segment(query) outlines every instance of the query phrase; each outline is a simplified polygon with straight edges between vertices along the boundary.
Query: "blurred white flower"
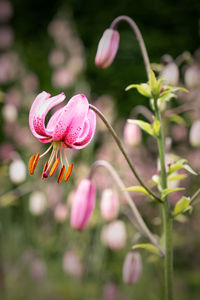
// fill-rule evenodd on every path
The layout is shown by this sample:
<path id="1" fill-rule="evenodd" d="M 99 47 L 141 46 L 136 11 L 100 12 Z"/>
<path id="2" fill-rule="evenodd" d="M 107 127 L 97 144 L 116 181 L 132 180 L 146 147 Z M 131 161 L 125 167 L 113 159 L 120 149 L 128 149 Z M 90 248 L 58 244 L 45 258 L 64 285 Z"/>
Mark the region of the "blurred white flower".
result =
<path id="1" fill-rule="evenodd" d="M 47 207 L 47 199 L 44 193 L 43 192 L 35 191 L 37 192 L 33 192 L 30 196 L 29 203 L 29 209 L 32 214 L 37 216 L 43 214 L 45 211 Z"/>
<path id="2" fill-rule="evenodd" d="M 5 121 L 10 122 L 15 122 L 17 120 L 18 112 L 16 108 L 17 107 L 11 104 L 6 104 L 2 109 L 2 114 L 5 120 Z"/>
<path id="3" fill-rule="evenodd" d="M 194 88 L 200 86 L 200 68 L 198 66 L 194 65 L 189 67 L 188 67 L 185 72 L 184 76 L 184 80 L 187 87 L 192 88 Z"/>
<path id="4" fill-rule="evenodd" d="M 179 79 L 179 71 L 177 66 L 174 62 L 170 62 L 170 63 L 166 65 L 160 75 L 160 77 L 164 80 L 165 84 L 171 85 L 175 85 L 175 87 L 178 83 Z"/>
<path id="5" fill-rule="evenodd" d="M 73 277 L 80 278 L 82 277 L 83 273 L 83 267 L 82 263 L 77 255 L 72 252 L 68 251 L 69 252 L 66 252 L 63 258 L 63 267 L 64 271 Z"/>
<path id="6" fill-rule="evenodd" d="M 9 175 L 12 182 L 17 184 L 23 182 L 25 180 L 26 176 L 26 166 L 24 162 L 20 159 L 16 159 L 10 164 L 9 169 Z"/>
<path id="7" fill-rule="evenodd" d="M 141 131 L 138 125 L 127 122 L 126 123 L 124 129 L 124 142 L 133 147 L 139 145 L 141 142 Z"/>

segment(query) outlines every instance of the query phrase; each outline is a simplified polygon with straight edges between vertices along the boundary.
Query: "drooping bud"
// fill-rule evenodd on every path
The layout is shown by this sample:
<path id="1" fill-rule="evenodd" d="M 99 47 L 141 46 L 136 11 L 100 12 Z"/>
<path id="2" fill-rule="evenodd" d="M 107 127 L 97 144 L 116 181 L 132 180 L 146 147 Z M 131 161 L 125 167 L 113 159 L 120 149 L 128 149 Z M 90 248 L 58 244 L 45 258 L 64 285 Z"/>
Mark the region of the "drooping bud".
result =
<path id="1" fill-rule="evenodd" d="M 73 277 L 77 278 L 81 278 L 83 274 L 83 266 L 81 261 L 77 255 L 70 251 L 69 251 L 67 252 L 66 252 L 63 258 L 63 267 L 64 271 Z"/>
<path id="2" fill-rule="evenodd" d="M 96 194 L 96 188 L 94 184 L 88 179 L 83 179 L 80 183 L 72 201 L 71 218 L 71 226 L 76 229 L 81 231 L 82 230 L 88 225 L 89 221 L 95 206 Z"/>
<path id="3" fill-rule="evenodd" d="M 55 208 L 54 212 L 54 216 L 57 222 L 62 223 L 67 219 L 68 214 L 68 210 L 66 204 L 62 203 L 58 203 Z"/>
<path id="4" fill-rule="evenodd" d="M 119 201 L 117 193 L 110 189 L 105 189 L 102 194 L 101 200 L 100 203 L 101 214 L 103 219 L 107 221 L 110 221 L 114 219 L 118 216 L 119 210 Z"/>
<path id="5" fill-rule="evenodd" d="M 189 137 L 190 144 L 194 147 L 200 147 L 200 120 L 196 120 L 192 125 L 192 126 L 190 130 Z"/>
<path id="6" fill-rule="evenodd" d="M 111 65 L 116 55 L 119 45 L 120 36 L 118 32 L 118 31 L 111 29 L 106 29 L 104 32 L 102 37 L 99 42 L 97 51 L 95 59 L 95 63 L 98 67 L 102 68 L 106 68 Z"/>
<path id="7" fill-rule="evenodd" d="M 126 284 L 133 284 L 137 282 L 141 275 L 142 271 L 142 263 L 140 254 L 137 252 L 130 252 L 126 255 L 125 260 L 123 266 L 123 270 L 122 274 L 123 280 Z"/>
<path id="8" fill-rule="evenodd" d="M 133 147 L 139 145 L 141 141 L 141 131 L 138 125 L 132 123 L 126 122 L 124 129 L 124 139 L 127 144 Z"/>
<path id="9" fill-rule="evenodd" d="M 113 250 L 119 250 L 123 248 L 125 246 L 126 242 L 126 231 L 125 226 L 123 222 L 119 220 L 118 220 L 116 221 L 115 221 L 106 226 L 104 226 L 101 236 L 102 241 L 105 246 L 107 246 Z"/>

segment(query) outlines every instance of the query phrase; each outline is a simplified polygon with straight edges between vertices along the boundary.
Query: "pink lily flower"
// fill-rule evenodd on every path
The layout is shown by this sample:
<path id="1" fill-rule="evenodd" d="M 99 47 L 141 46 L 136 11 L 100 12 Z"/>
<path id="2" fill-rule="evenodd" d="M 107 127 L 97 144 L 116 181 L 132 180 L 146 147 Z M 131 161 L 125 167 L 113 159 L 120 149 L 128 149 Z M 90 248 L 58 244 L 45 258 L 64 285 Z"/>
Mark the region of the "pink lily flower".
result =
<path id="1" fill-rule="evenodd" d="M 88 179 L 83 179 L 80 183 L 72 201 L 71 216 L 71 226 L 76 229 L 82 231 L 88 224 L 93 211 L 95 206 L 96 196 L 96 186 Z"/>
<path id="2" fill-rule="evenodd" d="M 106 68 L 111 65 L 116 55 L 119 45 L 120 36 L 118 31 L 110 28 L 105 30 L 102 37 L 99 42 L 97 51 L 95 59 L 95 63 L 98 67 L 102 68 Z"/>
<path id="3" fill-rule="evenodd" d="M 61 169 L 56 182 L 60 183 L 64 177 L 65 181 L 69 180 L 73 167 L 73 163 L 69 164 L 65 151 L 68 148 L 81 149 L 87 146 L 93 138 L 96 126 L 96 114 L 89 108 L 89 104 L 87 98 L 83 94 L 79 94 L 72 97 L 66 105 L 58 109 L 51 117 L 46 126 L 45 123 L 45 118 L 50 109 L 59 104 L 65 100 L 65 94 L 63 93 L 53 97 L 48 93 L 42 91 L 35 99 L 31 107 L 29 115 L 29 126 L 34 136 L 42 143 L 51 143 L 50 147 L 42 155 L 38 154 L 31 157 L 29 163 L 29 173 L 33 174 L 40 158 L 48 153 L 51 148 L 53 148 L 49 159 L 45 164 L 43 169 L 42 178 L 43 179 L 53 175 L 58 167 L 58 166 L 61 161 Z M 65 175 L 65 165 L 63 162 L 63 155 L 68 166 L 67 171 Z"/>

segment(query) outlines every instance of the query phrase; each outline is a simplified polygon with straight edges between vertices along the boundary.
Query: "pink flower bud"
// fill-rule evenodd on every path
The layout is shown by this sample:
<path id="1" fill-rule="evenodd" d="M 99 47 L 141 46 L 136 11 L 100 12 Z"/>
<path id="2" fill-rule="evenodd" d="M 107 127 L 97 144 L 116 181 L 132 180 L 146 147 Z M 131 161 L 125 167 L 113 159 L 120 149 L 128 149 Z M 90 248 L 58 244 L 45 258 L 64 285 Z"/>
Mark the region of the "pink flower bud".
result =
<path id="1" fill-rule="evenodd" d="M 108 29 L 106 30 L 105 30 L 102 37 L 99 42 L 97 51 L 95 59 L 95 63 L 98 67 L 102 68 L 106 68 L 109 66 L 110 66 L 114 59 L 118 49 L 119 45 L 120 36 L 118 32 L 118 31 L 112 29 Z"/>
<path id="2" fill-rule="evenodd" d="M 137 252 L 130 252 L 126 255 L 125 260 L 123 266 L 123 281 L 127 284 L 133 284 L 137 282 L 141 275 L 142 271 L 142 266 L 141 257 L 139 253 Z"/>
<path id="3" fill-rule="evenodd" d="M 100 205 L 101 213 L 103 219 L 107 221 L 110 221 L 114 219 L 118 216 L 119 210 L 119 200 L 116 192 L 115 192 L 110 189 L 105 189 L 102 194 Z"/>
<path id="4" fill-rule="evenodd" d="M 124 128 L 124 139 L 127 144 L 134 147 L 135 146 L 137 146 L 141 141 L 141 131 L 138 125 L 127 122 Z"/>
<path id="5" fill-rule="evenodd" d="M 190 144 L 194 147 L 200 147 L 200 120 L 196 120 L 192 125 L 192 126 L 190 130 L 189 137 Z"/>
<path id="6" fill-rule="evenodd" d="M 68 211 L 67 206 L 63 203 L 58 203 L 55 208 L 54 212 L 54 216 L 57 222 L 62 223 L 66 220 L 68 215 Z"/>
<path id="7" fill-rule="evenodd" d="M 112 283 L 108 283 L 104 286 L 103 293 L 103 299 L 106 300 L 116 300 L 118 295 L 118 289 L 116 284 Z"/>
<path id="8" fill-rule="evenodd" d="M 107 246 L 113 250 L 118 250 L 122 249 L 125 246 L 126 242 L 126 231 L 125 226 L 123 222 L 119 220 L 117 220 L 104 227 L 102 232 L 101 239 L 105 246 Z"/>
<path id="9" fill-rule="evenodd" d="M 88 179 L 83 179 L 80 183 L 72 201 L 71 218 L 71 226 L 76 229 L 79 230 L 83 230 L 88 225 L 90 218 L 95 206 L 96 194 L 96 188 L 94 184 Z"/>

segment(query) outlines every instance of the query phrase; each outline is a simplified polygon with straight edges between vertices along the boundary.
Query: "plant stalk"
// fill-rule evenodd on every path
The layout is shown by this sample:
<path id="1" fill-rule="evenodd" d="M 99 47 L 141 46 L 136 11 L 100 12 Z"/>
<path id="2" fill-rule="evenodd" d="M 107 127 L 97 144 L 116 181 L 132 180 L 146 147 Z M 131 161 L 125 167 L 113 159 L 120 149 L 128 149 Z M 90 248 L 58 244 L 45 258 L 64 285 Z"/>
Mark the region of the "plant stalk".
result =
<path id="1" fill-rule="evenodd" d="M 172 235 L 173 219 L 171 218 L 170 211 L 170 207 L 167 195 L 163 200 L 162 209 L 163 224 L 164 246 L 165 253 L 164 264 L 165 291 L 165 300 L 173 300 L 173 254 Z M 160 133 L 158 138 L 157 139 L 160 160 L 161 176 L 161 183 L 162 189 L 166 189 L 167 187 L 167 177 L 165 165 L 165 157 L 164 142 L 164 138 L 162 122 L 160 113 L 156 100 L 157 102 L 156 98 L 154 102 L 155 106 L 155 111 L 156 119 L 160 121 L 161 127 Z"/>

